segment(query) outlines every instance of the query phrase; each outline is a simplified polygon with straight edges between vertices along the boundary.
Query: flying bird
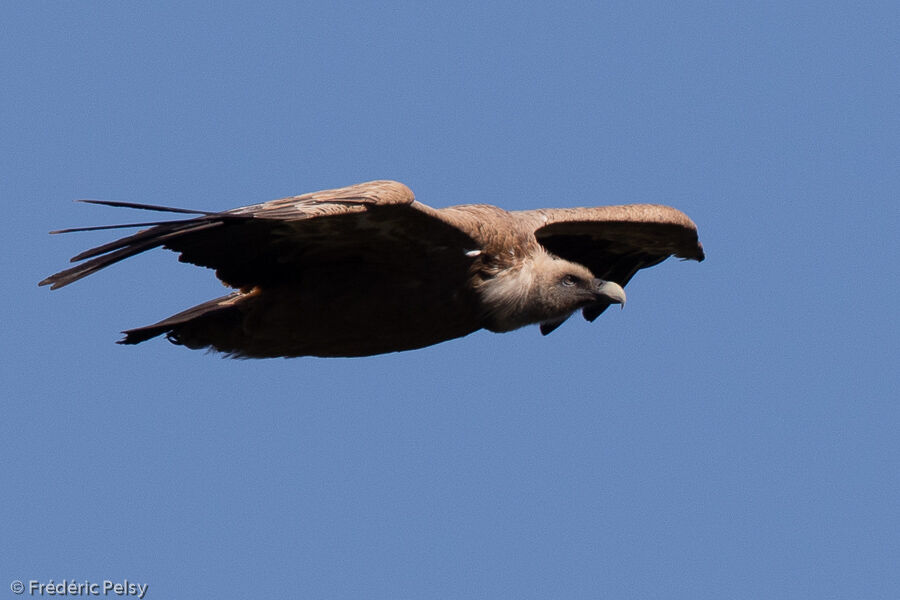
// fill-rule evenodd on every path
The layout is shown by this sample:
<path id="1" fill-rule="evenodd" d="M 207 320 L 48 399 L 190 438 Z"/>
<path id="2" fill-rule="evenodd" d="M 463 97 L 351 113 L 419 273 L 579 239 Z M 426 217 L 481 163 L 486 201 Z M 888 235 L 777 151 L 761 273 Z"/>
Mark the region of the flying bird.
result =
<path id="1" fill-rule="evenodd" d="M 624 287 L 638 270 L 658 264 L 670 256 L 701 261 L 705 258 L 694 223 L 683 213 L 667 206 L 644 204 L 580 208 L 509 211 L 488 204 L 468 204 L 435 209 L 416 201 L 412 191 L 402 183 L 384 180 L 316 192 L 218 212 L 210 212 L 123 202 L 85 200 L 94 204 L 195 215 L 186 219 L 59 230 L 52 233 L 133 227 L 149 227 L 134 234 L 86 251 L 71 259 L 79 264 L 39 282 L 58 289 L 130 256 L 161 246 L 179 253 L 180 261 L 214 269 L 219 280 L 235 290 L 151 325 L 127 330 L 121 344 L 136 344 L 165 333 L 171 342 L 195 349 L 211 349 L 233 357 L 362 356 L 421 348 L 483 329 L 502 333 L 535 323 L 546 336 L 578 310 L 592 322 L 611 304 L 625 304 Z"/>

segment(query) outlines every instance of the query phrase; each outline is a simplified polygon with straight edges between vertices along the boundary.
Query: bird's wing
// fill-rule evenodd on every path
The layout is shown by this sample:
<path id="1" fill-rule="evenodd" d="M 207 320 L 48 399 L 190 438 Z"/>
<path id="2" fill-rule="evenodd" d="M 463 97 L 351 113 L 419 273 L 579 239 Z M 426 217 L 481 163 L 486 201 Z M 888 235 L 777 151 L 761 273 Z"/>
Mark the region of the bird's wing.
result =
<path id="1" fill-rule="evenodd" d="M 473 240 L 434 209 L 415 201 L 413 194 L 405 185 L 392 181 L 375 181 L 287 198 L 216 213 L 125 203 L 97 202 L 103 204 L 172 212 L 187 212 L 201 215 L 190 219 L 129 225 L 151 225 L 148 229 L 86 251 L 72 258 L 79 265 L 52 275 L 39 283 L 55 289 L 66 285 L 125 258 L 159 246 L 179 252 L 181 261 L 215 269 L 218 277 L 231 287 L 242 288 L 270 285 L 301 277 L 304 264 L 354 261 L 412 268 L 424 261 L 440 266 L 442 259 L 464 269 L 471 261 L 463 252 L 474 245 Z M 121 226 L 108 227 L 68 229 L 56 233 Z"/>
<path id="2" fill-rule="evenodd" d="M 656 265 L 671 256 L 700 261 L 704 259 L 703 246 L 698 242 L 697 228 L 688 216 L 674 208 L 660 205 L 633 204 L 617 206 L 519 211 L 514 214 L 532 224 L 537 241 L 557 256 L 585 265 L 599 278 L 615 282 L 624 286 L 638 270 Z M 606 306 L 595 306 L 584 309 L 585 318 L 593 321 Z"/>

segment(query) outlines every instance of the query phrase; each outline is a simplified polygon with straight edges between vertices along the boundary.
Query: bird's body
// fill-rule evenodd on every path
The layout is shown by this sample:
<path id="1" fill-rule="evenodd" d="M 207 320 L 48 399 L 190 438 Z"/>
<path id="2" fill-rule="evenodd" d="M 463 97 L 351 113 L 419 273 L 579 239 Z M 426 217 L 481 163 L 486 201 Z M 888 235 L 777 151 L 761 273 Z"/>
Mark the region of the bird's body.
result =
<path id="1" fill-rule="evenodd" d="M 483 204 L 433 209 L 416 201 L 408 187 L 393 181 L 376 181 L 215 213 L 107 202 L 100 204 L 199 214 L 191 219 L 151 223 L 151 228 L 75 256 L 81 264 L 41 281 L 58 288 L 129 256 L 160 245 L 180 253 L 182 261 L 210 267 L 234 292 L 149 326 L 128 330 L 122 343 L 137 343 L 164 333 L 171 341 L 193 348 L 209 348 L 237 357 L 304 356 L 362 356 L 418 348 L 466 335 L 481 328 L 501 332 L 538 322 L 546 335 L 578 309 L 591 321 L 611 303 L 625 303 L 622 288 L 638 269 L 656 264 L 671 255 L 700 260 L 704 257 L 692 221 L 675 209 L 656 205 L 510 211 Z"/>

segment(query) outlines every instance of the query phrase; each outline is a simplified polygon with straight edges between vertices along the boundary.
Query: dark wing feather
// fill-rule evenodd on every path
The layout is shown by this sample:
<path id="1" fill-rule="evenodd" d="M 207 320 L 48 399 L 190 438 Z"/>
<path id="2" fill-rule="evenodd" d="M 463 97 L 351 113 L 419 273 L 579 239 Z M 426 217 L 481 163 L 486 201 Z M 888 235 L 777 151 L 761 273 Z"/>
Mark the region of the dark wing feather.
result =
<path id="1" fill-rule="evenodd" d="M 682 212 L 668 206 L 641 204 L 616 206 L 563 209 L 545 209 L 516 212 L 518 218 L 526 219 L 532 224 L 538 242 L 557 256 L 585 265 L 597 277 L 625 286 L 638 270 L 653 266 L 672 256 L 700 261 L 704 260 L 704 251 L 698 240 L 696 225 Z M 592 322 L 609 305 L 596 304 L 583 309 L 584 317 Z"/>
<path id="2" fill-rule="evenodd" d="M 161 222 L 147 229 L 81 253 L 71 260 L 85 262 L 49 277 L 40 283 L 55 289 L 66 285 L 123 259 L 161 245 L 180 253 L 180 261 L 216 269 L 217 275 L 228 285 L 239 288 L 270 285 L 302 276 L 303 265 L 313 261 L 318 263 L 360 261 L 401 265 L 405 262 L 416 263 L 428 253 L 453 249 L 452 255 L 461 265 L 465 262 L 462 249 L 473 246 L 471 238 L 441 216 L 439 212 L 415 201 L 412 192 L 401 183 L 389 181 L 375 181 L 347 187 L 307 194 L 178 221 Z M 141 205 L 126 204 L 135 209 Z M 153 205 L 152 210 L 165 209 Z"/>

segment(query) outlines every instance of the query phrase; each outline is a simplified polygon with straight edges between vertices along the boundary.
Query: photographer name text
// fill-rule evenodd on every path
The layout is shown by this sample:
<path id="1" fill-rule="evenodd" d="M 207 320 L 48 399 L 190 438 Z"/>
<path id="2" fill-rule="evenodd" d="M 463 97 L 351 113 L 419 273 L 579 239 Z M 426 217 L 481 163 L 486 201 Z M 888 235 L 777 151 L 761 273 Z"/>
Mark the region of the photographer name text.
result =
<path id="1" fill-rule="evenodd" d="M 149 588 L 149 583 L 138 584 L 127 580 L 117 581 L 104 580 L 100 582 L 69 580 L 64 579 L 60 582 L 56 582 L 52 579 L 46 582 L 35 580 L 29 580 L 26 586 L 16 580 L 11 586 L 15 593 L 20 594 L 27 591 L 30 596 L 101 596 L 115 595 L 120 596 L 134 596 L 142 600 Z"/>

